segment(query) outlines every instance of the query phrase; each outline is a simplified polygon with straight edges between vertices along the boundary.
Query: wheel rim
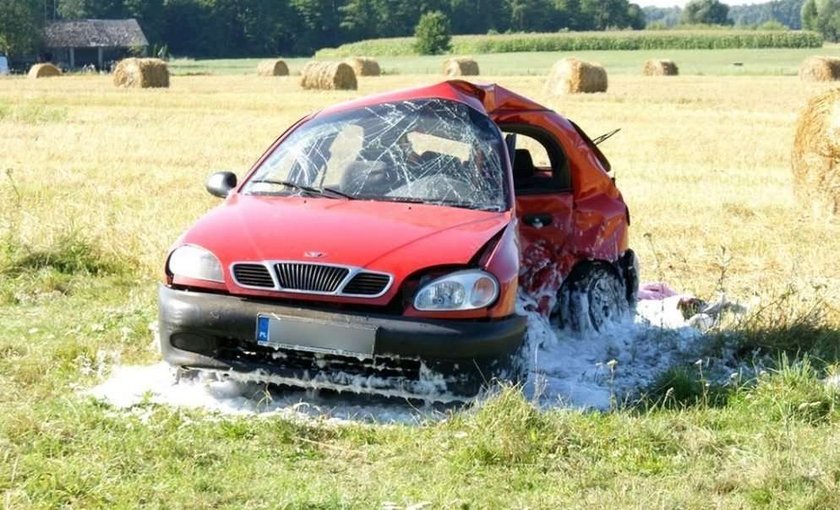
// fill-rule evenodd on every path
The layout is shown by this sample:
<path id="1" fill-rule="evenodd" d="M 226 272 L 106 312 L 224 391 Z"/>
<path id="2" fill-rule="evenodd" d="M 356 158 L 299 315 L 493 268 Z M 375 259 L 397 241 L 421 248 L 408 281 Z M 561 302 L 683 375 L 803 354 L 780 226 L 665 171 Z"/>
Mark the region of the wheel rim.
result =
<path id="1" fill-rule="evenodd" d="M 603 274 L 594 279 L 588 290 L 590 320 L 594 329 L 600 332 L 606 323 L 614 320 L 620 314 L 620 306 L 619 301 L 620 297 L 618 287 L 612 275 L 607 274 Z"/>

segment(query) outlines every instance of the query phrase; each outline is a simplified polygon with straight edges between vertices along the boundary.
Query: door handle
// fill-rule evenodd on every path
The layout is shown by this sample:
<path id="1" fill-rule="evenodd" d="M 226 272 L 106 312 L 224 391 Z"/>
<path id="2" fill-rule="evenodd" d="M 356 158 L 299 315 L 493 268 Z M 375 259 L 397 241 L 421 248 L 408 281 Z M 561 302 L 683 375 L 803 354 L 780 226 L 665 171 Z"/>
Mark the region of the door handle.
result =
<path id="1" fill-rule="evenodd" d="M 537 213 L 535 214 L 528 214 L 524 215 L 523 222 L 528 225 L 537 228 L 539 228 L 551 225 L 553 219 L 551 214 L 543 213 Z"/>

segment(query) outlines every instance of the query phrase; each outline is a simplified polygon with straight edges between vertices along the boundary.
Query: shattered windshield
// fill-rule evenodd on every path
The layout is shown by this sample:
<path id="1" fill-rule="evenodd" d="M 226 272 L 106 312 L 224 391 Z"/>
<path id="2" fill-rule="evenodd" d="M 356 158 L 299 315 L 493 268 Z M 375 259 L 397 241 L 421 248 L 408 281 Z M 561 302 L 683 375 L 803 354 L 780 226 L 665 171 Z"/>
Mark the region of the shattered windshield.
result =
<path id="1" fill-rule="evenodd" d="M 334 198 L 416 202 L 498 211 L 507 210 L 501 134 L 487 117 L 462 103 L 438 98 L 380 104 L 314 119 L 297 129 L 266 158 L 246 184 L 242 192 L 250 194 L 316 194 Z"/>

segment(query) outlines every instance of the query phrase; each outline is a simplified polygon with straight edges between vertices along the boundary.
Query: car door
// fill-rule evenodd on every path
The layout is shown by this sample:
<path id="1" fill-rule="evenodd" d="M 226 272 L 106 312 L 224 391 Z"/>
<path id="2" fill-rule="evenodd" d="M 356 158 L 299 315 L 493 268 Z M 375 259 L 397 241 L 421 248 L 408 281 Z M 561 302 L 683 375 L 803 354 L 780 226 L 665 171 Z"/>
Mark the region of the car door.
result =
<path id="1" fill-rule="evenodd" d="M 565 274 L 569 271 L 572 261 L 567 249 L 573 230 L 573 196 L 568 161 L 559 143 L 549 132 L 534 126 L 502 125 L 510 147 L 515 147 L 512 157 L 513 176 L 521 250 L 520 286 L 533 296 L 539 299 L 541 308 L 550 307 Z"/>

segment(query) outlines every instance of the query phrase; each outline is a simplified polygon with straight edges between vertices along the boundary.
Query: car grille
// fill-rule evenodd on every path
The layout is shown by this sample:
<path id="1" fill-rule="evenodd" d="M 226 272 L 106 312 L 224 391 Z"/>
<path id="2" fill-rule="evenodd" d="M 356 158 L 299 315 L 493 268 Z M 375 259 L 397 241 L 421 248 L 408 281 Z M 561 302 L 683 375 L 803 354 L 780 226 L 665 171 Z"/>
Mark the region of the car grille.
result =
<path id="1" fill-rule="evenodd" d="M 366 273 L 362 272 L 354 276 L 350 281 L 342 290 L 342 294 L 373 296 L 381 294 L 390 282 L 390 275 L 375 273 Z"/>
<path id="2" fill-rule="evenodd" d="M 275 264 L 275 269 L 281 289 L 320 293 L 334 293 L 349 273 L 349 269 L 345 267 L 311 264 L 282 262 Z"/>
<path id="3" fill-rule="evenodd" d="M 233 273 L 236 280 L 240 285 L 265 288 L 274 288 L 275 284 L 266 266 L 259 264 L 235 264 L 233 267 Z"/>
<path id="4" fill-rule="evenodd" d="M 331 295 L 340 295 L 375 298 L 385 293 L 393 280 L 390 274 L 367 272 L 348 266 L 340 266 L 294 262 L 265 261 L 261 263 L 255 262 L 238 262 L 231 265 L 231 270 L 237 284 L 246 287 L 279 291 Z"/>

